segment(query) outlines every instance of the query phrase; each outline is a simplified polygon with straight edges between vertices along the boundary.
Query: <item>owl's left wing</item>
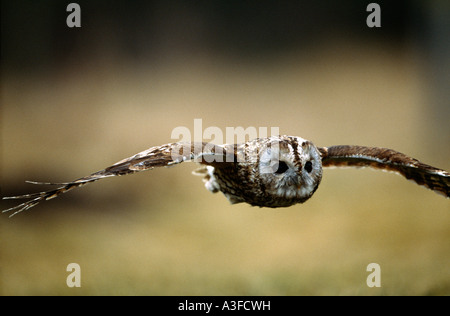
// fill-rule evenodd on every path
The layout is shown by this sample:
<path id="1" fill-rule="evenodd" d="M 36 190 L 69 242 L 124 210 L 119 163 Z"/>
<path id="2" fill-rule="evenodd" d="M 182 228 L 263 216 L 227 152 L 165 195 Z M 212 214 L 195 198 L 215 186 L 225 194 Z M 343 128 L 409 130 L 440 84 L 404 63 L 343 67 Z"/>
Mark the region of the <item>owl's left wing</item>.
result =
<path id="1" fill-rule="evenodd" d="M 368 167 L 397 173 L 414 182 L 448 198 L 450 197 L 450 173 L 423 163 L 418 160 L 391 149 L 384 148 L 342 145 L 344 146 L 335 146 L 319 148 L 322 158 L 322 163 L 323 167 Z"/>
<path id="2" fill-rule="evenodd" d="M 3 199 L 30 199 L 30 200 L 16 206 L 2 212 L 15 211 L 10 217 L 16 214 L 29 209 L 35 206 L 41 202 L 55 198 L 64 193 L 74 189 L 104 178 L 125 175 L 152 169 L 158 167 L 167 167 L 191 160 L 208 165 L 213 165 L 226 159 L 230 159 L 229 155 L 234 155 L 234 148 L 229 148 L 208 143 L 172 143 L 160 146 L 152 147 L 131 157 L 122 160 L 102 170 L 85 177 L 66 183 L 48 183 L 27 181 L 28 183 L 40 185 L 59 185 L 56 189 L 47 191 L 17 196 L 7 197 L 3 197 Z"/>

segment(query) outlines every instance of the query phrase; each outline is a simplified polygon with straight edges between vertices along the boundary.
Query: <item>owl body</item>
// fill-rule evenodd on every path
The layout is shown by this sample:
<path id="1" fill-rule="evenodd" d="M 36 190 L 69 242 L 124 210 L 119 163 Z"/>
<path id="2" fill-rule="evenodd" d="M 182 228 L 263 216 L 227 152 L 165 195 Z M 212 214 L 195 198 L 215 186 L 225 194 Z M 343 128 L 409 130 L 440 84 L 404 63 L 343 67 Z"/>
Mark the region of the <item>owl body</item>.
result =
<path id="1" fill-rule="evenodd" d="M 222 163 L 206 167 L 195 174 L 205 174 L 204 180 L 206 188 L 213 193 L 221 191 L 232 204 L 244 202 L 254 206 L 267 207 L 286 207 L 307 201 L 317 189 L 322 177 L 322 169 L 320 153 L 312 143 L 299 137 L 285 136 L 277 136 L 273 137 L 256 139 L 243 144 L 233 146 L 234 156 L 234 161 L 229 163 Z M 230 146 L 224 145 L 225 150 L 230 150 Z"/>

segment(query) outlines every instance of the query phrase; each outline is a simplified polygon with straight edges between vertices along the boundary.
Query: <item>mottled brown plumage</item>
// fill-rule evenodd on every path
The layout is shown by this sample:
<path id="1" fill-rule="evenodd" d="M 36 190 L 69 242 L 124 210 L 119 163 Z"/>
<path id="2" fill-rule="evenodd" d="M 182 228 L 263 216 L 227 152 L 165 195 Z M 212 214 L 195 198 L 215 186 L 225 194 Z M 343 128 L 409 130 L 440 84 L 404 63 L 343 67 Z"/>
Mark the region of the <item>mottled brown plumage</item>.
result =
<path id="1" fill-rule="evenodd" d="M 322 167 L 368 167 L 395 172 L 448 198 L 450 194 L 450 174 L 443 170 L 435 168 L 391 149 L 359 146 L 347 146 L 317 147 L 309 141 L 293 136 L 272 136 L 274 137 L 261 138 L 237 145 L 216 145 L 208 143 L 174 143 L 153 147 L 88 176 L 66 183 L 52 183 L 28 182 L 34 184 L 43 184 L 58 185 L 59 187 L 53 190 L 12 197 L 6 197 L 2 199 L 28 199 L 30 200 L 2 212 L 14 211 L 11 216 L 29 209 L 43 201 L 54 198 L 73 189 L 107 177 L 126 175 L 159 167 L 168 167 L 186 161 L 195 161 L 204 166 L 194 173 L 203 176 L 206 188 L 213 193 L 221 191 L 232 204 L 244 202 L 254 206 L 267 207 L 285 207 L 304 202 L 312 196 L 319 186 L 322 176 Z"/>
<path id="2" fill-rule="evenodd" d="M 397 173 L 414 182 L 447 197 L 447 199 L 450 195 L 450 174 L 443 170 L 430 166 L 419 161 L 404 154 L 391 149 L 374 147 L 354 146 L 343 145 L 341 146 L 334 146 L 321 149 L 323 167 L 368 167 Z"/>

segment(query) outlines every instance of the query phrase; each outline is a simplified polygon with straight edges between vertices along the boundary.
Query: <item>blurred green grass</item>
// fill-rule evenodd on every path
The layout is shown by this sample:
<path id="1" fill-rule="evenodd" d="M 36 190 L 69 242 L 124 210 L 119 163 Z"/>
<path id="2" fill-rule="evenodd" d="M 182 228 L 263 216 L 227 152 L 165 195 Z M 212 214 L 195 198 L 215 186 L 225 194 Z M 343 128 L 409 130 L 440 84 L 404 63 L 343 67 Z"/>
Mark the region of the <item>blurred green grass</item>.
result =
<path id="1" fill-rule="evenodd" d="M 3 295 L 379 295 L 450 295 L 450 209 L 448 200 L 392 174 L 362 170 L 325 170 L 323 182 L 314 197 L 306 203 L 285 209 L 261 209 L 243 205 L 231 206 L 223 196 L 211 194 L 204 189 L 201 179 L 190 175 L 195 165 L 185 164 L 177 167 L 101 181 L 48 202 L 10 219 L 3 213 L 0 222 L 0 288 Z M 25 77 L 2 74 L 2 196 L 25 193 L 37 188 L 22 184 L 24 180 L 61 182 L 84 176 L 149 147 L 169 142 L 172 129 L 178 126 L 193 128 L 193 118 L 202 118 L 204 126 L 280 127 L 280 132 L 310 139 L 317 145 L 352 144 L 389 147 L 411 155 L 429 164 L 449 170 L 448 160 L 450 149 L 442 145 L 448 137 L 434 139 L 429 137 L 438 125 L 427 117 L 427 88 L 415 55 L 389 46 L 355 46 L 339 44 L 309 55 L 291 53 L 276 60 L 244 65 L 232 61 L 210 59 L 204 56 L 188 64 L 175 62 L 136 69 L 111 60 L 94 68 L 80 67 L 62 69 L 57 73 L 36 74 Z M 366 266 L 373 261 L 381 265 L 382 289 L 371 289 L 366 286 Z M 66 266 L 73 261 L 81 265 L 82 287 L 74 290 L 66 286 Z M 11 202 L 2 202 L 2 209 L 11 206 Z"/>

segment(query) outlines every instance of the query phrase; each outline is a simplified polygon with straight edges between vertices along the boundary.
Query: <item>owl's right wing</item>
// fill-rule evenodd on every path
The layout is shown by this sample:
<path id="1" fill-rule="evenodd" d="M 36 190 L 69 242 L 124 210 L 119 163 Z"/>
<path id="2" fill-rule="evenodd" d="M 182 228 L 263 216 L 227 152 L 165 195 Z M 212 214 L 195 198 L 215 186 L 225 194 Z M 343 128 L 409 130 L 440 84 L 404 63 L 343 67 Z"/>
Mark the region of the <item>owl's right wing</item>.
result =
<path id="1" fill-rule="evenodd" d="M 223 161 L 233 161 L 235 152 L 233 147 L 216 145 L 209 143 L 172 143 L 164 145 L 153 147 L 118 162 L 102 170 L 85 177 L 66 183 L 48 183 L 27 181 L 28 183 L 40 185 L 57 185 L 58 187 L 52 190 L 11 197 L 3 197 L 3 199 L 31 199 L 23 203 L 3 211 L 4 212 L 14 211 L 10 217 L 16 214 L 29 209 L 35 206 L 41 202 L 55 198 L 64 193 L 74 189 L 104 178 L 125 175 L 152 169 L 158 167 L 167 167 L 181 163 L 185 161 L 195 161 L 202 164 L 209 165 L 215 165 Z"/>
<path id="2" fill-rule="evenodd" d="M 414 182 L 448 198 L 450 197 L 450 175 L 447 171 L 430 166 L 404 154 L 390 149 L 384 148 L 342 145 L 344 146 L 335 146 L 319 148 L 322 158 L 322 163 L 323 167 L 369 167 L 381 170 L 395 172 Z"/>

